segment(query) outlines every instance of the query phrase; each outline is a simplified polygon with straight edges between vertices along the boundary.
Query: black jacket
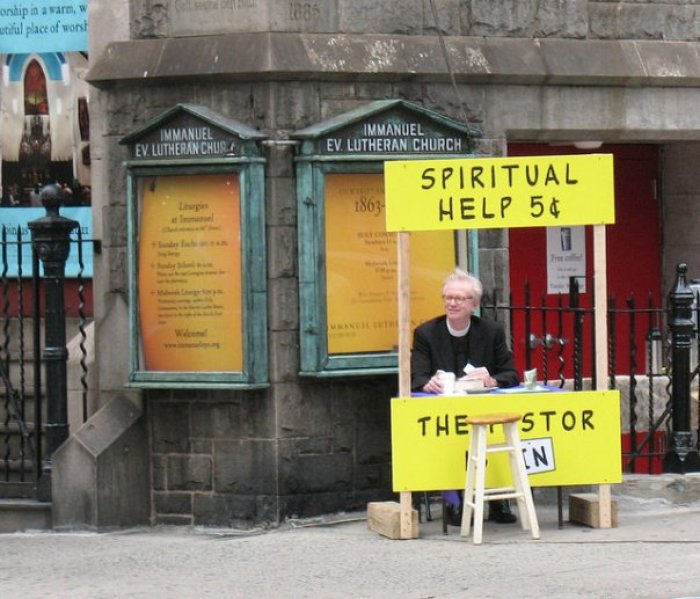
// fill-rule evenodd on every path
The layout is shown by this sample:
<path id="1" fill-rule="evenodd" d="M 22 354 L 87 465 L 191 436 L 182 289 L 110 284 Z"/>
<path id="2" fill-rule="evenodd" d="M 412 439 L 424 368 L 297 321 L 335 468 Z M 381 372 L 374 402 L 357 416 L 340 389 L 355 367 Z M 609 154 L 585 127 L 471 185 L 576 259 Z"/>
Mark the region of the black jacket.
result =
<path id="1" fill-rule="evenodd" d="M 504 330 L 499 323 L 482 319 L 472 315 L 469 333 L 469 350 L 468 361 L 475 367 L 485 366 L 501 388 L 519 385 L 519 377 L 514 365 L 513 356 L 507 345 Z M 419 325 L 414 331 L 411 364 L 412 390 L 421 390 L 438 369 L 452 372 L 454 364 L 453 346 L 446 322 L 446 316 L 444 315 Z M 456 372 L 458 379 L 464 372 Z"/>

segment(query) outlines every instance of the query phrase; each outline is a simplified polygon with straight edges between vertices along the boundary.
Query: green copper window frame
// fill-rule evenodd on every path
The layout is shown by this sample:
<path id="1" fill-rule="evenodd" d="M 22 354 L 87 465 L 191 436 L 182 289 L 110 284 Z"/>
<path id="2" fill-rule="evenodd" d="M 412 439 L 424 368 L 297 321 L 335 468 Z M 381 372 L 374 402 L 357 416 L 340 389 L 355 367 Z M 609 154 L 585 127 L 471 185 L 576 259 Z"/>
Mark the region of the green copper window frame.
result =
<path id="1" fill-rule="evenodd" d="M 397 352 L 388 352 L 365 354 L 346 354 L 335 356 L 328 354 L 325 255 L 325 176 L 332 173 L 353 173 L 362 174 L 383 172 L 383 162 L 326 162 L 314 163 L 299 158 L 297 169 L 299 275 L 301 376 L 332 376 L 386 374 L 396 372 L 398 361 Z"/>
<path id="2" fill-rule="evenodd" d="M 450 118 L 403 99 L 387 99 L 374 101 L 295 132 L 292 137 L 299 140 L 296 158 L 296 173 L 299 293 L 300 376 L 316 377 L 369 376 L 379 374 L 396 374 L 398 366 L 398 353 L 394 351 L 354 353 L 330 355 L 328 348 L 328 308 L 326 274 L 326 206 L 325 181 L 328 174 L 382 174 L 387 160 L 422 160 L 473 157 L 471 139 L 481 137 L 481 132 L 465 123 Z M 365 135 L 365 124 L 374 127 L 368 136 L 378 136 L 382 126 L 398 126 L 396 140 L 404 136 L 424 136 L 423 125 L 428 138 L 453 137 L 465 142 L 451 146 L 452 151 L 434 146 L 436 153 L 411 152 L 411 145 L 367 146 L 378 149 L 364 152 L 349 144 L 347 140 Z M 455 240 L 455 263 L 468 268 L 478 274 L 478 237 L 474 232 L 458 231 Z M 408 129 L 404 134 L 401 124 L 408 124 Z M 394 129 L 389 128 L 387 135 L 392 138 Z M 399 152 L 392 152 L 395 147 L 401 148 Z M 379 147 L 390 148 L 387 152 Z"/>
<path id="3" fill-rule="evenodd" d="M 127 171 L 127 208 L 129 307 L 129 377 L 128 386 L 142 388 L 236 388 L 247 389 L 269 387 L 268 364 L 265 201 L 264 158 L 256 157 L 215 158 L 207 161 L 191 160 L 154 162 L 130 161 L 125 163 Z M 164 176 L 189 176 L 236 173 L 239 177 L 240 195 L 241 274 L 242 294 L 241 298 L 242 320 L 241 326 L 243 367 L 240 371 L 222 372 L 155 371 L 143 369 L 138 308 L 138 279 L 137 248 L 139 232 L 138 195 L 138 180 L 143 177 Z"/>
<path id="4" fill-rule="evenodd" d="M 383 173 L 386 155 L 379 159 L 349 160 L 347 156 L 337 159 L 329 159 L 316 156 L 299 156 L 297 160 L 297 193 L 300 323 L 300 376 L 316 377 L 370 376 L 380 374 L 396 374 L 398 366 L 398 353 L 393 351 L 330 355 L 328 349 L 327 290 L 326 286 L 325 233 L 325 177 L 329 174 L 364 174 Z M 456 235 L 456 250 L 455 263 L 465 265 L 469 256 L 471 271 L 477 271 L 476 254 L 472 246 L 467 253 L 467 242 L 477 238 L 460 231 Z M 391 156 L 397 160 L 417 159 L 415 155 L 405 156 Z M 421 155 L 421 159 L 430 158 Z"/>

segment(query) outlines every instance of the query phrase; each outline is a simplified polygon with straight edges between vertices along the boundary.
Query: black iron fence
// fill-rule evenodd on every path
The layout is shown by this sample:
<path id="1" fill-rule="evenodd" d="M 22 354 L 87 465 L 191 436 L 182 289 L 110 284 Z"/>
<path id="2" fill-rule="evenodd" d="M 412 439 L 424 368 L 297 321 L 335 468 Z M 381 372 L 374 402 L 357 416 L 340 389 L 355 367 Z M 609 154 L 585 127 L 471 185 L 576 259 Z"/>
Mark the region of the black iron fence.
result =
<path id="1" fill-rule="evenodd" d="M 66 386 L 65 381 L 57 380 L 47 367 L 54 353 L 65 363 L 67 356 L 49 347 L 56 336 L 56 326 L 47 315 L 59 310 L 63 331 L 76 338 L 77 357 L 74 362 L 78 372 L 79 388 L 71 391 L 78 394 L 77 404 L 82 406 L 81 419 L 87 420 L 88 374 L 87 349 L 87 327 L 91 319 L 91 296 L 88 292 L 91 282 L 85 279 L 85 249 L 93 246 L 93 240 L 83 239 L 80 228 L 75 229 L 69 240 L 70 252 L 77 262 L 77 271 L 67 280 L 54 281 L 54 293 L 66 294 L 63 302 L 47 293 L 49 266 L 39 254 L 28 233 L 21 227 L 3 227 L 0 231 L 0 316 L 2 320 L 0 335 L 0 497 L 36 497 L 45 469 L 41 467 L 51 455 L 45 437 L 57 424 L 47 417 L 47 393 L 57 386 Z M 58 272 L 58 278 L 62 279 L 62 272 Z"/>
<path id="2" fill-rule="evenodd" d="M 51 256 L 56 244 L 30 238 L 18 228 L 14 232 L 2 227 L 0 242 L 0 400 L 0 497 L 26 497 L 36 495 L 46 477 L 46 460 L 68 432 L 66 413 L 51 414 L 57 403 L 65 411 L 65 356 L 62 338 L 73 338 L 78 358 L 71 361 L 80 381 L 72 406 L 78 405 L 82 422 L 88 418 L 88 393 L 87 328 L 92 316 L 85 278 L 84 250 L 94 241 L 83 239 L 79 228 L 66 238 L 72 255 L 77 257 L 77 274 L 64 282 L 61 262 Z M 606 307 L 608 320 L 609 388 L 620 389 L 623 439 L 623 464 L 626 472 L 660 473 L 664 468 L 664 460 L 675 442 L 692 443 L 696 456 L 700 424 L 697 406 L 700 346 L 696 323 L 700 322 L 700 302 L 697 294 L 692 308 L 693 324 L 678 320 L 671 306 L 663 306 L 649 297 L 640 306 L 632 296 L 622 301 L 610 296 Z M 522 303 L 500 302 L 486 296 L 481 303 L 483 316 L 506 322 L 518 363 L 522 370 L 536 368 L 541 383 L 574 390 L 593 389 L 596 379 L 594 307 L 591 293 L 581 293 L 574 279 L 567 295 L 533 297 L 526 283 Z M 680 354 L 693 392 L 688 407 L 694 423 L 692 431 L 677 431 L 678 402 L 674 402 L 674 362 Z M 684 354 L 674 332 L 674 328 L 694 328 L 692 348 Z M 61 318 L 56 322 L 56 305 Z"/>
<path id="3" fill-rule="evenodd" d="M 671 448 L 673 409 L 671 307 L 661 305 L 650 296 L 640 305 L 633 296 L 620 300 L 612 295 L 607 302 L 608 338 L 608 389 L 619 389 L 621 396 L 621 415 L 623 468 L 625 472 L 655 474 L 664 471 L 664 460 Z M 568 294 L 554 296 L 543 294 L 535 298 L 526 282 L 522 304 L 515 304 L 511 296 L 508 302 L 499 302 L 487 296 L 482 299 L 482 316 L 505 322 L 509 331 L 518 367 L 525 371 L 536 367 L 539 380 L 545 385 L 574 390 L 594 389 L 596 380 L 595 333 L 593 293 L 580 293 L 578 281 L 573 279 Z M 698 413 L 698 392 L 700 341 L 696 326 L 691 352 L 688 379 L 691 384 L 690 410 L 693 420 L 693 446 L 697 451 L 700 434 L 700 417 Z M 694 323 L 700 322 L 700 305 L 697 295 L 692 310 Z"/>

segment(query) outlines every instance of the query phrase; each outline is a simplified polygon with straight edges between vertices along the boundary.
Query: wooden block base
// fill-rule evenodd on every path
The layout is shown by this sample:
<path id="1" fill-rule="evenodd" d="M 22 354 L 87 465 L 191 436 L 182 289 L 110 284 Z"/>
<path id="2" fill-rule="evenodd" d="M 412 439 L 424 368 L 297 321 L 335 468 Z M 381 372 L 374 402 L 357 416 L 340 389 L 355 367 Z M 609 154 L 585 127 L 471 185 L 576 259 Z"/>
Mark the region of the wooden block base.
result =
<path id="1" fill-rule="evenodd" d="M 369 502 L 367 508 L 367 520 L 369 529 L 391 539 L 401 539 L 401 526 L 400 517 L 401 513 L 400 504 L 394 501 L 388 501 L 384 502 Z M 412 509 L 412 534 L 411 538 L 418 538 L 419 534 L 418 513 L 416 509 Z"/>
<path id="2" fill-rule="evenodd" d="M 599 496 L 595 493 L 582 493 L 569 495 L 569 521 L 589 526 L 595 528 L 600 528 L 599 507 Z M 617 527 L 617 501 L 613 499 L 611 502 L 611 524 L 613 528 Z"/>

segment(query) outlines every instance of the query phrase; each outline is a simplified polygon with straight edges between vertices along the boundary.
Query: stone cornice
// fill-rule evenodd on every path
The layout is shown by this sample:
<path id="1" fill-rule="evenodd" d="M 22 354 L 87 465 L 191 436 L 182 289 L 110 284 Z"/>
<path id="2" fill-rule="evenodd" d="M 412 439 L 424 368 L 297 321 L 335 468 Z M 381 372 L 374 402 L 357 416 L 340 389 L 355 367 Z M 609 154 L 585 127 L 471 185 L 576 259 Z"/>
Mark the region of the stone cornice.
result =
<path id="1" fill-rule="evenodd" d="M 248 80 L 322 80 L 447 81 L 449 77 L 438 36 L 353 35 L 294 33 L 249 33 L 192 37 L 137 40 L 111 43 L 93 63 L 87 78 L 94 86 L 103 87 L 121 82 L 138 81 L 153 83 L 184 78 Z M 615 86 L 697 86 L 700 82 L 700 42 L 618 40 L 614 41 L 491 37 L 447 37 L 445 40 L 455 78 L 462 83 L 495 84 Z"/>

